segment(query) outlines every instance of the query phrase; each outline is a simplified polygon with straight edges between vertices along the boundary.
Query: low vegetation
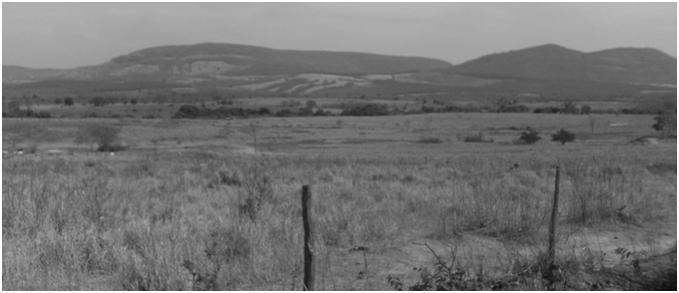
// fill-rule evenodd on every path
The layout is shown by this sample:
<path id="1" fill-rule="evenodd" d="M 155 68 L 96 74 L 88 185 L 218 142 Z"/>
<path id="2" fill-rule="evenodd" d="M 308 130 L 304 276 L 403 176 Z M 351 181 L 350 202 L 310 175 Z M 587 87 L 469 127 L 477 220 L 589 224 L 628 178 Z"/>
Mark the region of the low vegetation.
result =
<path id="1" fill-rule="evenodd" d="M 407 128 L 391 117 L 359 117 L 269 118 L 257 120 L 256 148 L 250 120 L 220 121 L 170 119 L 161 121 L 82 121 L 56 120 L 48 125 L 41 120 L 10 119 L 3 126 L 4 144 L 14 140 L 18 147 L 35 142 L 43 149 L 71 143 L 80 135 L 84 146 L 71 145 L 74 155 L 7 155 L 3 160 L 3 290 L 300 290 L 302 271 L 301 185 L 312 184 L 317 290 L 432 290 L 436 289 L 545 290 L 542 275 L 547 220 L 554 184 L 554 163 L 562 165 L 562 196 L 559 213 L 558 261 L 568 281 L 606 274 L 616 275 L 601 266 L 621 257 L 597 243 L 621 243 L 629 236 L 640 240 L 624 260 L 622 266 L 633 271 L 636 259 L 646 271 L 645 260 L 673 244 L 667 224 L 676 222 L 676 164 L 669 164 L 677 153 L 671 142 L 653 146 L 617 144 L 589 146 L 585 138 L 576 151 L 550 143 L 525 146 L 508 143 L 522 133 L 533 132 L 523 126 L 533 120 L 514 114 L 500 114 L 509 128 L 482 114 L 431 114 L 409 117 Z M 565 125 L 575 133 L 590 133 L 587 116 L 545 119 L 540 131 L 548 134 Z M 563 282 L 557 288 L 588 290 L 617 288 L 651 288 L 612 282 L 575 283 Z M 633 135 L 651 132 L 652 117 L 622 117 L 634 123 Z M 482 141 L 505 134 L 507 143 L 464 143 L 465 134 L 483 132 Z M 99 145 L 116 145 L 125 142 L 129 149 L 114 156 L 95 152 Z M 449 253 L 448 242 L 460 243 L 457 253 Z M 601 126 L 594 134 L 621 129 Z M 410 128 L 426 128 L 426 135 Z M 615 116 L 597 116 L 602 122 Z M 401 141 L 380 140 L 384 136 Z M 621 140 L 631 135 L 620 132 Z"/>
<path id="2" fill-rule="evenodd" d="M 572 133 L 562 128 L 559 131 L 552 135 L 552 141 L 556 141 L 561 143 L 563 145 L 567 143 L 567 142 L 571 142 L 575 140 L 575 134 Z"/>
<path id="3" fill-rule="evenodd" d="M 540 140 L 541 138 L 539 135 L 538 131 L 529 127 L 526 131 L 522 132 L 519 138 L 519 141 L 526 144 L 533 144 Z"/>

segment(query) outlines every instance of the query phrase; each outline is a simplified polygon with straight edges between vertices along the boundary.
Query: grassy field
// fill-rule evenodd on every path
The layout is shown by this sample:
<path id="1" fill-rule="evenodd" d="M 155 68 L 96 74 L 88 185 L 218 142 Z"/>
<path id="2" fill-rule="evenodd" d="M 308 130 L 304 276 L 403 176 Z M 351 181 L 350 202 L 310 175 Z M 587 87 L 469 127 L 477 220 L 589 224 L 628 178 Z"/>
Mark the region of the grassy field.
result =
<path id="1" fill-rule="evenodd" d="M 434 268 L 435 254 L 453 265 L 464 276 L 454 282 L 455 288 L 545 290 L 541 275 L 556 165 L 562 166 L 557 255 L 563 278 L 559 282 L 560 289 L 648 289 L 647 285 L 620 280 L 621 271 L 632 270 L 631 274 L 658 287 L 673 267 L 676 289 L 676 140 L 661 140 L 655 144 L 630 144 L 631 139 L 653 134 L 653 116 L 634 115 L 444 114 L 376 117 L 313 117 L 230 120 L 70 119 L 3 119 L 3 149 L 8 150 L 2 163 L 3 290 L 300 290 L 302 285 L 302 235 L 300 189 L 310 183 L 314 198 L 316 290 L 393 290 L 399 281 L 408 287 L 426 276 L 412 267 Z M 113 154 L 93 152 L 91 144 L 73 144 L 77 135 L 87 124 L 105 124 L 121 128 L 120 139 L 130 149 Z M 513 143 L 528 125 L 538 130 L 543 138 L 532 146 Z M 550 141 L 550 135 L 562 127 L 576 134 L 576 141 L 565 145 Z M 480 132 L 493 143 L 470 143 L 463 140 Z M 12 148 L 30 149 L 32 154 L 12 154 Z"/>

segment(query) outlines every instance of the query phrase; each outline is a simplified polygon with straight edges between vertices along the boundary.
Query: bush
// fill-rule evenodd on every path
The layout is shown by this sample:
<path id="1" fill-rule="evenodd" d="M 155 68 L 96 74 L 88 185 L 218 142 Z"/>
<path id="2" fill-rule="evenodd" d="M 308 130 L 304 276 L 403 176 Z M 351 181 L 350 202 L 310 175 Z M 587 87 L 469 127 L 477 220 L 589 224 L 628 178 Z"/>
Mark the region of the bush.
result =
<path id="1" fill-rule="evenodd" d="M 424 137 L 426 138 L 421 138 L 416 142 L 421 143 L 442 143 L 442 140 L 436 137 Z"/>
<path id="2" fill-rule="evenodd" d="M 486 137 L 482 132 L 479 132 L 479 133 L 471 135 L 464 137 L 463 141 L 466 142 L 474 142 L 491 143 L 495 141 L 491 138 Z"/>
<path id="3" fill-rule="evenodd" d="M 388 115 L 389 111 L 386 105 L 374 104 L 364 104 L 366 105 L 361 105 L 348 108 L 343 110 L 341 114 L 343 116 L 377 116 Z"/>
<path id="4" fill-rule="evenodd" d="M 70 97 L 66 97 L 64 100 L 64 105 L 68 106 L 72 106 L 74 103 L 74 102 L 73 98 Z"/>
<path id="5" fill-rule="evenodd" d="M 96 143 L 98 146 L 97 151 L 108 152 L 123 150 L 126 149 L 117 141 L 119 140 L 118 136 L 121 129 L 113 126 L 100 124 L 95 124 L 83 127 L 80 129 L 75 139 L 75 143 L 79 144 L 92 143 Z"/>
<path id="6" fill-rule="evenodd" d="M 562 128 L 556 133 L 552 135 L 552 141 L 558 141 L 562 143 L 563 146 L 566 142 L 571 142 L 575 140 L 575 134 L 569 132 Z"/>
<path id="7" fill-rule="evenodd" d="M 526 144 L 533 144 L 541 139 L 538 132 L 532 128 L 528 128 L 526 131 L 522 132 L 522 133 L 519 139 L 522 142 Z"/>
<path id="8" fill-rule="evenodd" d="M 288 117 L 293 115 L 294 114 L 291 110 L 287 109 L 283 109 L 278 111 L 277 111 L 275 115 L 279 117 Z"/>
<path id="9" fill-rule="evenodd" d="M 669 111 L 665 111 L 658 114 L 654 119 L 656 122 L 652 127 L 657 131 L 661 133 L 664 138 L 668 137 L 672 135 L 676 135 L 676 129 L 677 125 L 676 118 L 676 112 L 673 110 Z"/>
<path id="10" fill-rule="evenodd" d="M 197 118 L 201 113 L 201 111 L 198 107 L 191 105 L 182 105 L 174 115 L 173 118 L 177 118 L 182 119 L 184 118 L 193 119 Z"/>
<path id="11" fill-rule="evenodd" d="M 591 106 L 587 105 L 583 105 L 582 107 L 581 105 L 580 113 L 585 115 L 589 115 L 592 111 Z"/>

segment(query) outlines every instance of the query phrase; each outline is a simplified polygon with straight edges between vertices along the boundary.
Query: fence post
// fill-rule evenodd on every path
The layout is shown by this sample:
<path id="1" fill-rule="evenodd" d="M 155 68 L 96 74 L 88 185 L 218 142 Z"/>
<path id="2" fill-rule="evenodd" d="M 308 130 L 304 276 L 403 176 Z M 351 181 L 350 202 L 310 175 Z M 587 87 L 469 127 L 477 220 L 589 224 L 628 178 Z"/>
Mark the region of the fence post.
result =
<path id="1" fill-rule="evenodd" d="M 304 234 L 304 290 L 309 291 L 314 291 L 314 263 L 312 249 L 312 240 L 313 242 L 312 231 L 311 206 L 311 192 L 308 185 L 302 185 L 302 214 Z"/>
<path id="2" fill-rule="evenodd" d="M 555 246 L 556 238 L 555 234 L 558 211 L 559 191 L 560 171 L 560 167 L 557 165 L 555 168 L 556 172 L 555 179 L 555 185 L 552 209 L 549 230 L 548 256 L 549 264 L 548 273 L 548 277 L 550 284 L 550 290 L 553 290 L 553 283 L 555 279 L 556 262 L 555 261 Z"/>

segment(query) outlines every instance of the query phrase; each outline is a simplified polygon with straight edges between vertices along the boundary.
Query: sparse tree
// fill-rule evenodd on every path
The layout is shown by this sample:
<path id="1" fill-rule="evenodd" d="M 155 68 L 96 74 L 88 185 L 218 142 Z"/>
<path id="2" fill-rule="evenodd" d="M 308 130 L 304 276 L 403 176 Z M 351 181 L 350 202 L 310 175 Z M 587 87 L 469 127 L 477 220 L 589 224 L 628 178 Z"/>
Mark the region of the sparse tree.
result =
<path id="1" fill-rule="evenodd" d="M 562 143 L 563 146 L 567 142 L 571 142 L 575 140 L 575 134 L 569 132 L 562 128 L 556 133 L 552 135 L 552 141 L 558 141 Z"/>
<path id="2" fill-rule="evenodd" d="M 526 144 L 533 144 L 540 140 L 542 138 L 538 135 L 540 134 L 535 130 L 529 127 L 526 131 L 522 132 L 520 137 L 519 140 Z"/>

